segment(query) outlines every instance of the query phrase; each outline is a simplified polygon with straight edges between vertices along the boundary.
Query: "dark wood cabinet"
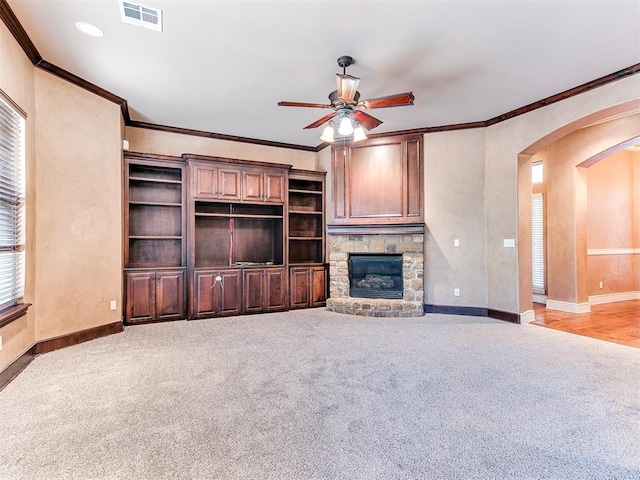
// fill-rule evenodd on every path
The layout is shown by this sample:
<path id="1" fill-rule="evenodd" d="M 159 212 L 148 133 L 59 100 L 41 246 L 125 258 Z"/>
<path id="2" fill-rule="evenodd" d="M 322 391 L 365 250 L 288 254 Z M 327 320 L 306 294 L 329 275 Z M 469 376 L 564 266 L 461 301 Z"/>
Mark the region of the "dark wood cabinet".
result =
<path id="1" fill-rule="evenodd" d="M 190 319 L 280 310 L 286 309 L 287 292 L 286 257 L 287 220 L 286 215 L 288 166 L 184 154 L 188 174 L 192 179 L 193 192 L 189 197 L 189 233 L 188 266 L 194 273 L 190 281 Z M 220 172 L 238 171 L 237 194 L 232 198 L 220 196 L 220 189 L 213 186 L 215 181 L 220 181 Z"/>
<path id="2" fill-rule="evenodd" d="M 423 193 L 423 135 L 410 135 L 375 138 L 355 143 L 337 144 L 332 147 L 333 199 L 333 216 L 332 223 L 336 225 L 369 225 L 423 223 L 422 197 Z"/>
<path id="3" fill-rule="evenodd" d="M 284 174 L 277 172 L 267 172 L 258 170 L 248 169 L 243 171 L 242 192 L 242 200 L 249 202 L 254 202 L 285 203 L 285 178 Z"/>
<path id="4" fill-rule="evenodd" d="M 287 165 L 187 154 L 177 157 L 125 152 L 124 271 L 125 286 L 124 315 L 126 323 L 139 323 L 188 318 L 192 319 L 275 311 L 325 305 L 327 274 L 325 260 L 325 173 L 292 169 Z"/>
<path id="5" fill-rule="evenodd" d="M 284 310 L 285 308 L 285 268 L 266 268 L 264 269 L 245 269 L 243 281 L 243 313 L 255 313 Z"/>
<path id="6" fill-rule="evenodd" d="M 241 200 L 241 192 L 242 170 L 228 166 L 219 167 L 208 165 L 197 165 L 193 167 L 191 174 L 193 191 L 192 195 L 194 198 L 201 199 Z"/>
<path id="7" fill-rule="evenodd" d="M 185 311 L 184 292 L 185 288 L 184 279 L 184 270 L 143 271 L 126 271 L 125 276 L 125 322 L 128 324 L 172 320 L 185 318 Z"/>
<path id="8" fill-rule="evenodd" d="M 124 265 L 125 269 L 124 310 L 123 315 L 126 323 L 140 323 L 185 318 L 185 284 L 184 280 L 186 260 L 186 222 L 185 215 L 186 193 L 184 187 L 185 167 L 180 158 L 127 152 L 124 157 L 125 177 L 124 202 Z"/>
<path id="9" fill-rule="evenodd" d="M 290 308 L 305 308 L 324 305 L 326 300 L 326 268 L 324 264 L 325 252 L 325 172 L 293 170 L 289 173 L 288 214 L 289 227 L 288 236 L 290 275 L 289 281 L 290 299 Z"/>
<path id="10" fill-rule="evenodd" d="M 301 267 L 299 266 L 290 268 L 290 308 L 306 308 L 324 306 L 326 302 L 327 283 L 326 272 L 326 267 L 322 266 L 308 267 Z"/>
<path id="11" fill-rule="evenodd" d="M 241 271 L 237 269 L 222 269 L 218 270 L 199 270 L 194 272 L 193 279 L 193 292 L 191 296 L 191 318 L 205 318 L 217 316 L 227 316 L 240 314 L 242 310 L 241 300 L 242 284 Z"/>

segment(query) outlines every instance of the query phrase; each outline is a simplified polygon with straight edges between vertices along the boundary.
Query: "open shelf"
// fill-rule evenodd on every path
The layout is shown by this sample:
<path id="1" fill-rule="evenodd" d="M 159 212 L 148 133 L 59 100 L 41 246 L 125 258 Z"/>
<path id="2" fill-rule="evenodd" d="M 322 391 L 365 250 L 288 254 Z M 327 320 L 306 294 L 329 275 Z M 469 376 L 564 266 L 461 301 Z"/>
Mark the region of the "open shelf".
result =
<path id="1" fill-rule="evenodd" d="M 129 261 L 127 267 L 132 268 L 171 267 L 180 267 L 182 259 L 182 242 L 180 238 L 129 237 Z"/>
<path id="2" fill-rule="evenodd" d="M 168 162 L 149 160 L 125 159 L 127 178 L 125 183 L 126 189 L 125 268 L 160 268 L 184 266 L 183 242 L 184 216 L 183 166 L 178 164 L 174 165 Z"/>

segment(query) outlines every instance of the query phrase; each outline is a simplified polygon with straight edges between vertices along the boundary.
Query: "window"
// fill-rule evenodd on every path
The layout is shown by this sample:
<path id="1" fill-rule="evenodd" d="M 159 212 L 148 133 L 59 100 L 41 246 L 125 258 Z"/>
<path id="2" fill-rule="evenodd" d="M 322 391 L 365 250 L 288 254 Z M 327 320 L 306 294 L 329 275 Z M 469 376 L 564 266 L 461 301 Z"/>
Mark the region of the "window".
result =
<path id="1" fill-rule="evenodd" d="M 531 176 L 532 184 L 538 184 L 543 183 L 544 179 L 544 175 L 543 164 L 542 162 L 533 162 L 532 167 Z"/>
<path id="2" fill-rule="evenodd" d="M 546 294 L 545 270 L 544 247 L 544 198 L 542 193 L 536 193 L 532 195 L 532 272 L 533 292 L 539 294 Z"/>
<path id="3" fill-rule="evenodd" d="M 5 97 L 0 93 L 0 310 L 19 304 L 24 294 L 25 254 L 24 250 L 25 200 L 25 115 Z"/>

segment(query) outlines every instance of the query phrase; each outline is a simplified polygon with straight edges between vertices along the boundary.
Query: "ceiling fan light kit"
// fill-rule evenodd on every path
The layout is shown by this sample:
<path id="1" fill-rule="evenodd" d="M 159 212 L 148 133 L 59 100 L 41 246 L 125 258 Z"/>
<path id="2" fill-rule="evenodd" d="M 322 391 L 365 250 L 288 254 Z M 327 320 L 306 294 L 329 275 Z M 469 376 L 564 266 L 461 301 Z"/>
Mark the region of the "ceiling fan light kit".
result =
<path id="1" fill-rule="evenodd" d="M 336 62 L 343 70 L 342 74 L 336 74 L 337 89 L 329 93 L 330 104 L 320 104 L 300 102 L 280 101 L 277 105 L 311 108 L 331 108 L 333 112 L 326 115 L 306 126 L 305 129 L 316 128 L 329 122 L 319 139 L 329 143 L 335 141 L 336 137 L 334 118 L 339 117 L 339 127 L 337 131 L 341 139 L 349 140 L 354 142 L 366 139 L 365 129 L 370 130 L 380 125 L 382 121 L 364 112 L 364 109 L 382 108 L 413 105 L 414 99 L 413 93 L 409 92 L 368 99 L 360 101 L 360 93 L 357 89 L 359 84 L 360 78 L 347 74 L 345 69 L 356 62 L 349 56 L 340 56 Z"/>

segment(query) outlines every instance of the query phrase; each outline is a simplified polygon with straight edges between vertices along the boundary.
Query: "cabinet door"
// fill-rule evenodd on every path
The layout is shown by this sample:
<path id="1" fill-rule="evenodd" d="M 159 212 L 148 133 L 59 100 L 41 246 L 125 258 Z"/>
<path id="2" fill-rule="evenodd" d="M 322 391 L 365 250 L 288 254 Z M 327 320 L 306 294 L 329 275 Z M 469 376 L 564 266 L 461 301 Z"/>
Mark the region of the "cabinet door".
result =
<path id="1" fill-rule="evenodd" d="M 156 307 L 156 319 L 160 320 L 179 319 L 184 318 L 185 309 L 184 306 L 184 271 L 164 271 L 156 273 L 155 290 L 156 299 L 155 303 Z"/>
<path id="2" fill-rule="evenodd" d="M 264 173 L 262 172 L 248 170 L 243 172 L 243 200 L 256 202 L 260 202 L 264 201 Z"/>
<path id="3" fill-rule="evenodd" d="M 218 314 L 222 316 L 226 316 L 237 315 L 241 313 L 242 281 L 240 270 L 223 270 L 218 273 L 221 279 L 215 287 L 214 290 L 219 307 Z"/>
<path id="4" fill-rule="evenodd" d="M 218 172 L 216 168 L 213 168 L 201 166 L 193 166 L 193 190 L 194 188 L 193 197 L 201 199 L 213 199 L 217 198 L 218 190 Z"/>
<path id="5" fill-rule="evenodd" d="M 280 203 L 284 203 L 285 197 L 285 176 L 281 173 L 273 173 L 267 172 L 265 175 L 265 187 L 264 200 L 267 202 Z"/>
<path id="6" fill-rule="evenodd" d="M 243 287 L 243 311 L 246 313 L 255 313 L 263 311 L 264 285 L 263 277 L 264 273 L 264 269 L 253 269 L 251 270 L 244 270 Z"/>
<path id="7" fill-rule="evenodd" d="M 286 290 L 285 279 L 285 270 L 282 268 L 269 268 L 265 270 L 264 276 L 265 284 L 264 310 L 269 311 L 283 310 L 285 307 Z"/>
<path id="8" fill-rule="evenodd" d="M 214 293 L 213 289 L 216 282 L 217 272 L 213 271 L 196 271 L 194 274 L 194 285 L 193 283 L 194 296 L 193 303 L 191 307 L 191 318 L 203 318 L 215 316 L 217 311 L 214 299 Z"/>
<path id="9" fill-rule="evenodd" d="M 218 198 L 229 200 L 241 200 L 241 171 L 242 170 L 224 167 L 218 168 Z"/>
<path id="10" fill-rule="evenodd" d="M 241 196 L 241 171 L 238 169 L 224 167 L 202 166 L 193 166 L 193 197 L 197 199 L 217 199 L 240 200 Z"/>
<path id="11" fill-rule="evenodd" d="M 307 308 L 310 304 L 310 288 L 309 279 L 310 281 L 309 269 L 305 267 L 297 267 L 290 270 L 290 306 L 292 309 L 299 308 Z"/>
<path id="12" fill-rule="evenodd" d="M 191 317 L 196 318 L 206 318 L 218 316 L 238 315 L 241 311 L 241 294 L 242 290 L 241 275 L 240 270 L 216 270 L 196 271 L 194 274 L 194 298 Z"/>
<path id="13" fill-rule="evenodd" d="M 155 272 L 138 272 L 134 273 L 125 273 L 126 295 L 125 318 L 125 323 L 139 323 L 152 321 L 155 316 L 155 279 L 154 281 Z"/>
<path id="14" fill-rule="evenodd" d="M 310 288 L 311 301 L 310 303 L 312 307 L 324 306 L 326 303 L 327 290 L 326 273 L 326 267 L 312 267 L 310 273 L 311 281 Z"/>

